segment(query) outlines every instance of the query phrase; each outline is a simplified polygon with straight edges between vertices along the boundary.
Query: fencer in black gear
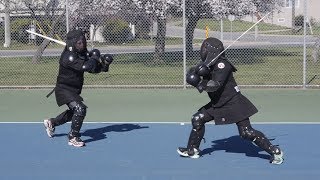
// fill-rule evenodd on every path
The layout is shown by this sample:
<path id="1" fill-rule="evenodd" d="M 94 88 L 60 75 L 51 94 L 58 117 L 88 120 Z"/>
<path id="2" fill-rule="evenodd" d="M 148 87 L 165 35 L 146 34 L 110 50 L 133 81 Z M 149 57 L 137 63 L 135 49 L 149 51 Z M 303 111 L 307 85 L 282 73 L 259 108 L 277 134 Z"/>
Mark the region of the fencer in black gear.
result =
<path id="1" fill-rule="evenodd" d="M 272 145 L 262 132 L 257 130 L 252 127 L 249 118 L 251 116 L 258 112 L 257 108 L 243 95 L 242 95 L 233 75 L 237 70 L 225 57 L 223 45 L 221 41 L 215 38 L 207 38 L 202 44 L 200 51 L 201 62 L 197 65 L 188 71 L 186 79 L 189 84 L 197 88 L 200 93 L 206 91 L 210 99 L 210 102 L 202 107 L 193 115 L 191 120 L 192 124 L 192 128 L 188 142 L 187 147 L 179 147 L 177 151 L 181 156 L 193 158 L 199 158 L 200 151 L 199 147 L 205 133 L 205 124 L 210 121 L 214 121 L 216 125 L 230 124 L 234 123 L 237 125 L 240 136 L 245 139 L 251 141 L 271 155 L 270 163 L 277 164 L 281 164 L 283 161 L 283 152 L 278 146 Z"/>
<path id="2" fill-rule="evenodd" d="M 66 45 L 61 55 L 59 63 L 59 72 L 57 78 L 56 85 L 54 89 L 56 100 L 58 106 L 67 105 L 68 109 L 56 117 L 44 120 L 46 131 L 49 137 L 53 137 L 54 133 L 56 127 L 65 123 L 71 121 L 71 129 L 68 135 L 68 144 L 73 146 L 80 147 L 84 146 L 85 144 L 80 137 L 81 136 L 80 132 L 87 110 L 87 106 L 83 102 L 83 98 L 80 96 L 84 81 L 84 72 L 95 73 L 100 73 L 104 69 L 105 73 L 109 68 L 109 63 L 107 66 L 101 62 L 100 51 L 96 49 L 88 53 L 87 45 L 84 32 L 80 30 L 73 30 L 67 33 Z"/>

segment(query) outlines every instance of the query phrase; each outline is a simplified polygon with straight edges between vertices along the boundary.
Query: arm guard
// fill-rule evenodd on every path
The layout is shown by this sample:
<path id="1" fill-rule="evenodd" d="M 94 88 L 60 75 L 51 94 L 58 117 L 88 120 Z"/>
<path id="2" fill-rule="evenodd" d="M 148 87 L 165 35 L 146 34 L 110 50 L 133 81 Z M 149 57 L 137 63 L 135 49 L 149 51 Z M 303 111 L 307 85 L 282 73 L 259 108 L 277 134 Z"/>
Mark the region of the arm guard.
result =
<path id="1" fill-rule="evenodd" d="M 204 88 L 206 92 L 214 92 L 218 90 L 220 88 L 221 84 L 217 81 L 210 80 L 210 82 L 209 80 L 205 86 L 205 88 Z"/>
<path id="2" fill-rule="evenodd" d="M 208 81 L 203 79 L 197 84 L 199 85 L 195 86 L 196 88 L 199 92 L 199 93 L 203 93 L 201 92 L 206 91 L 206 85 Z"/>

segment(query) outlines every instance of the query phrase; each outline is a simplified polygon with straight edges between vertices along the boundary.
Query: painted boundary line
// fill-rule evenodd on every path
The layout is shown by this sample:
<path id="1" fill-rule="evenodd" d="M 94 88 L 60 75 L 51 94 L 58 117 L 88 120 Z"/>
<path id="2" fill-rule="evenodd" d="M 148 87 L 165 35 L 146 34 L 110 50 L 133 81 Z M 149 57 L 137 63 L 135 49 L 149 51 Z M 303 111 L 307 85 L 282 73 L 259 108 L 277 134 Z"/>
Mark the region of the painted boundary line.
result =
<path id="1" fill-rule="evenodd" d="M 127 121 L 121 121 L 117 122 L 84 122 L 84 124 L 178 124 L 182 125 L 187 124 L 191 124 L 191 122 L 143 122 L 131 121 L 133 122 Z M 251 124 L 288 124 L 300 124 L 302 125 L 307 124 L 305 125 L 311 124 L 309 125 L 315 124 L 319 124 L 320 126 L 320 122 L 251 122 Z M 0 122 L 0 124 L 43 124 L 43 122 Z M 210 122 L 208 123 L 205 124 L 210 124 L 214 125 L 214 122 Z M 68 123 L 70 123 L 69 121 Z"/>

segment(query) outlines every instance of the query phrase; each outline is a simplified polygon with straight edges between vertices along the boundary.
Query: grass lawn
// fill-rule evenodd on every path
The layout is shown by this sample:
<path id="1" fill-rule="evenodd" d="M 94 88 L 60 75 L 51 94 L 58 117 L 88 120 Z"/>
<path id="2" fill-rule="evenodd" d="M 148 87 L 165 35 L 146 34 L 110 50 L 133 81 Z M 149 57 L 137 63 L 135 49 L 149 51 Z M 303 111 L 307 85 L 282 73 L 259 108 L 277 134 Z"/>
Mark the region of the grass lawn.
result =
<path id="1" fill-rule="evenodd" d="M 239 69 L 235 75 L 239 85 L 302 85 L 303 81 L 303 53 L 301 48 L 270 48 L 263 49 L 231 49 L 227 51 L 227 56 L 232 63 Z M 153 62 L 153 53 L 135 54 L 125 54 L 115 55 L 115 60 L 108 73 L 92 74 L 86 73 L 85 85 L 183 85 L 183 57 L 182 52 L 171 52 L 165 54 L 163 62 Z M 39 64 L 31 64 L 31 58 L 27 57 L 19 58 L 0 58 L 0 84 L 3 86 L 31 86 L 54 85 L 58 71 L 58 57 L 45 57 Z M 307 81 L 316 75 L 320 74 L 320 62 L 313 62 L 311 55 L 311 49 L 308 49 L 307 64 Z M 200 59 L 197 58 L 187 60 L 187 66 L 189 67 L 196 64 Z M 309 84 L 320 84 L 320 79 L 316 78 Z"/>

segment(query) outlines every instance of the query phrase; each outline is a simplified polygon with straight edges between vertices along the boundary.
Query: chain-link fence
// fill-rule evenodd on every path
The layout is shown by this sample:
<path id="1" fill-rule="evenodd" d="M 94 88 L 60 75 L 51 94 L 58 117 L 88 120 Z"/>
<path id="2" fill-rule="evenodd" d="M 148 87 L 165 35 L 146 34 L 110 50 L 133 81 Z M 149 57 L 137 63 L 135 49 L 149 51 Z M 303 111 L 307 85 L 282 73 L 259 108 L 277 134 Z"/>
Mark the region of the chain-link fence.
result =
<path id="1" fill-rule="evenodd" d="M 186 70 L 200 61 L 199 51 L 202 41 L 207 37 L 216 37 L 223 41 L 225 48 L 231 45 L 226 52 L 227 58 L 239 69 L 235 75 L 239 85 L 245 86 L 268 87 L 319 87 L 320 79 L 320 13 L 313 11 L 313 7 L 319 7 L 320 2 L 314 1 L 294 0 L 281 1 L 274 0 L 258 4 L 249 0 L 239 4 L 232 4 L 233 1 L 214 1 L 196 0 L 192 1 L 176 0 L 169 1 L 161 0 L 95 1 L 74 0 L 48 1 L 35 1 L 32 5 L 26 1 L 3 1 L 1 12 L 2 18 L 0 32 L 0 40 L 4 45 L 0 50 L 0 87 L 54 87 L 58 70 L 58 62 L 64 46 L 58 44 L 27 32 L 29 30 L 61 41 L 65 41 L 66 31 L 77 28 L 87 32 L 88 49 L 98 48 L 102 53 L 114 54 L 114 61 L 108 73 L 92 74 L 86 74 L 85 85 L 91 87 L 186 87 L 185 78 Z"/>

